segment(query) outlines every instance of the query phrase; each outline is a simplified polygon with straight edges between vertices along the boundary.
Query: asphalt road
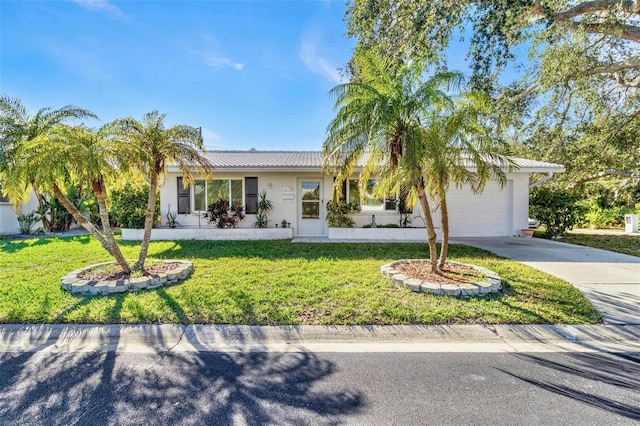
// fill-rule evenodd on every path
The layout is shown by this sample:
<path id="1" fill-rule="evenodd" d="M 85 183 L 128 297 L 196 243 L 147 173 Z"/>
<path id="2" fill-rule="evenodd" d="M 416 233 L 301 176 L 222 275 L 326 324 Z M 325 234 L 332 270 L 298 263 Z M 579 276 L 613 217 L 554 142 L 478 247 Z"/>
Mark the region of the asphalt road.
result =
<path id="1" fill-rule="evenodd" d="M 72 424 L 93 425 L 111 424 L 160 425 L 245 425 L 267 424 L 278 425 L 542 425 L 621 425 L 640 424 L 640 353 L 346 353 L 192 352 L 155 354 L 103 352 L 70 353 L 0 352 L 0 425 Z"/>

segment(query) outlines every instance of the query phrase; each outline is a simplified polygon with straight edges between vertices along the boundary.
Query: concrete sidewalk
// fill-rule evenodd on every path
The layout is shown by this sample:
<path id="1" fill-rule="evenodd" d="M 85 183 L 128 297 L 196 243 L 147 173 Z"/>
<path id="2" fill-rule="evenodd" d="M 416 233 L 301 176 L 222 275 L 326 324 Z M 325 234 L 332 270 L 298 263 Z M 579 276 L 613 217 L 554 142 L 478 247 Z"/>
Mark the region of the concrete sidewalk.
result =
<path id="1" fill-rule="evenodd" d="M 452 243 L 469 245 L 487 250 L 501 256 L 515 260 L 562 279 L 572 284 L 582 292 L 603 315 L 605 324 L 640 324 L 640 258 L 593 248 L 536 238 L 461 238 L 451 239 Z"/>
<path id="2" fill-rule="evenodd" d="M 56 324 L 52 325 L 0 325 L 0 353 L 13 352 L 69 353 L 76 352 L 99 352 L 112 351 L 134 353 L 195 352 L 332 352 L 404 352 L 438 352 L 453 353 L 460 352 L 493 353 L 536 352 L 542 353 L 559 352 L 640 352 L 640 326 L 576 325 L 455 325 L 447 326 L 425 325 L 377 326 L 242 326 L 220 325 L 68 325 Z"/>

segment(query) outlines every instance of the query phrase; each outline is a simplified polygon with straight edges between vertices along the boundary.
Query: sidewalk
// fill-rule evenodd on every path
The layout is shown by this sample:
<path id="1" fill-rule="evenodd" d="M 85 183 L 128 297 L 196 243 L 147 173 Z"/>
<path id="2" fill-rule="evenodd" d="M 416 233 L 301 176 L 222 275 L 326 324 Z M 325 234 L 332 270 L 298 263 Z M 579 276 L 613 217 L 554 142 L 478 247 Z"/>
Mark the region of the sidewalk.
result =
<path id="1" fill-rule="evenodd" d="M 593 248 L 536 238 L 461 238 L 451 239 L 451 243 L 464 244 L 481 248 L 507 258 L 513 259 L 562 279 L 572 284 L 582 292 L 603 315 L 605 324 L 640 324 L 640 258 Z"/>
<path id="2" fill-rule="evenodd" d="M 504 353 L 527 352 L 640 352 L 640 326 L 580 325 L 463 325 L 343 326 L 242 326 L 220 325 L 71 325 L 55 324 L 51 325 L 0 325 L 0 352 L 32 352 L 57 353 L 114 351 L 133 353 L 194 352 L 295 352 L 338 353 L 377 352 Z"/>

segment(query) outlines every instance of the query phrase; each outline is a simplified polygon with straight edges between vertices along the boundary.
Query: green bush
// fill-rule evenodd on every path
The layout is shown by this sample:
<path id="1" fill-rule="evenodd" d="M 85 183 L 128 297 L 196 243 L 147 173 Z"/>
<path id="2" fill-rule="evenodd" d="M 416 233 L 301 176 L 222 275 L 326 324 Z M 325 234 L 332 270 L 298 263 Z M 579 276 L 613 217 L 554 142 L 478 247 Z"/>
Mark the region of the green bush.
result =
<path id="1" fill-rule="evenodd" d="M 546 230 L 544 235 L 549 238 L 555 238 L 560 236 L 568 229 L 572 229 L 575 224 L 579 222 L 586 209 L 577 202 L 581 199 L 580 194 L 566 190 L 560 189 L 540 188 L 530 194 L 530 212 L 531 216 L 538 220 L 541 224 L 545 226 Z"/>
<path id="2" fill-rule="evenodd" d="M 602 208 L 600 203 L 596 200 L 593 199 L 584 205 L 586 211 L 580 223 L 581 227 L 582 226 L 598 229 L 624 226 L 624 216 L 627 214 L 634 214 L 638 211 L 635 207 L 621 206 L 611 206 L 606 208 Z"/>
<path id="3" fill-rule="evenodd" d="M 111 225 L 127 228 L 140 229 L 144 229 L 146 207 L 148 200 L 149 188 L 145 187 L 140 189 L 133 188 L 130 184 L 126 184 L 122 190 L 112 191 L 111 202 L 110 217 Z M 154 224 L 160 220 L 160 201 L 157 197 L 154 218 Z"/>
<path id="4" fill-rule="evenodd" d="M 327 202 L 327 221 L 330 227 L 345 228 L 352 228 L 355 224 L 354 220 L 349 215 L 360 212 L 361 210 L 359 203 L 355 202 L 346 203 L 345 201 L 332 201 Z"/>

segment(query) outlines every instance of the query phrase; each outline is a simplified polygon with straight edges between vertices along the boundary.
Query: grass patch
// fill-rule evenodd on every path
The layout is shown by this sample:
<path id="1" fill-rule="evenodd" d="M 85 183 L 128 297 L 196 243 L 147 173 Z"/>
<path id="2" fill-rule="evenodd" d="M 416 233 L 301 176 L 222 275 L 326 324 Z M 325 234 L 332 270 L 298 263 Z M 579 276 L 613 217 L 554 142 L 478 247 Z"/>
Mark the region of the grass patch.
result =
<path id="1" fill-rule="evenodd" d="M 60 277 L 73 270 L 110 259 L 97 242 L 87 236 L 80 237 L 0 241 L 0 323 L 201 323 L 278 325 L 297 324 L 386 324 L 557 323 L 578 324 L 600 322 L 601 316 L 574 287 L 563 281 L 513 261 L 498 258 L 483 250 L 455 245 L 450 247 L 450 260 L 482 266 L 495 271 L 505 280 L 505 288 L 502 293 L 479 298 L 461 299 L 414 293 L 395 286 L 378 272 L 381 265 L 403 258 L 423 258 L 427 256 L 427 244 L 294 244 L 284 241 L 200 241 L 152 242 L 148 256 L 161 259 L 187 259 L 194 262 L 195 272 L 182 284 L 160 289 L 97 297 L 72 295 L 60 289 Z M 140 244 L 123 242 L 122 247 L 125 257 L 135 258 Z"/>
<path id="2" fill-rule="evenodd" d="M 566 233 L 560 241 L 572 244 L 575 244 L 592 247 L 611 251 L 640 257 L 640 239 L 638 236 L 628 235 L 604 235 L 588 234 Z"/>

